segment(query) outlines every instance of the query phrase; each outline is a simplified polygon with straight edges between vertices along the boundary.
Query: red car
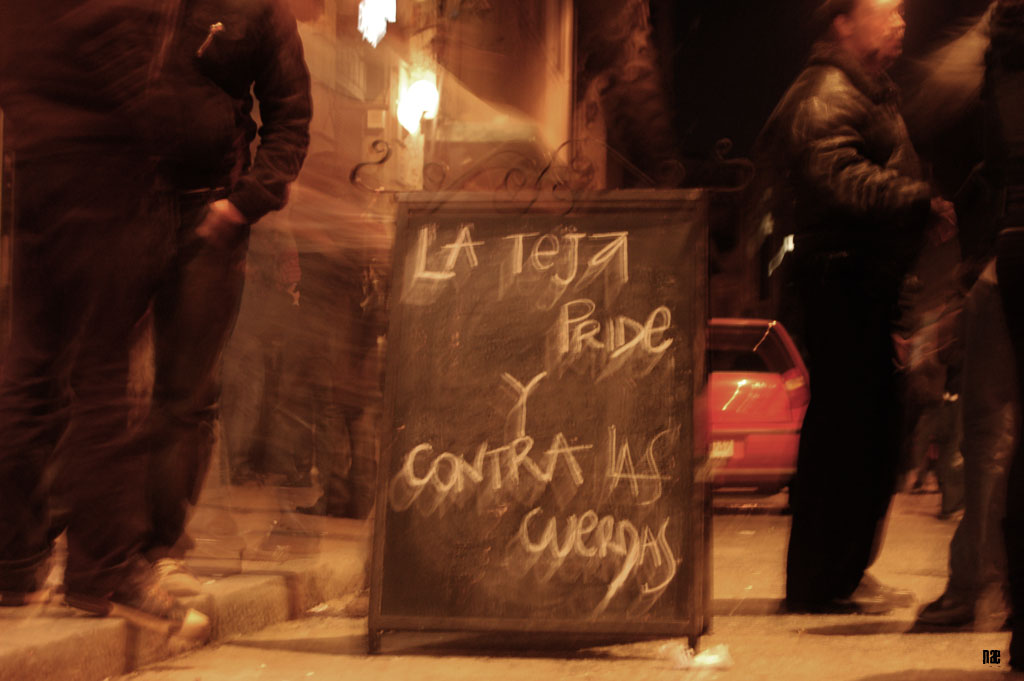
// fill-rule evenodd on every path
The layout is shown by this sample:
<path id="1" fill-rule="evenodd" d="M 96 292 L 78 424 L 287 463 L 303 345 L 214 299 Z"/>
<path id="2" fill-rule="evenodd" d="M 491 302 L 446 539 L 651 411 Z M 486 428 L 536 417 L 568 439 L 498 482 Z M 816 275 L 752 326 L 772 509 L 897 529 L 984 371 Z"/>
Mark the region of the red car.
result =
<path id="1" fill-rule="evenodd" d="M 709 367 L 710 455 L 713 467 L 713 488 L 753 488 L 760 492 L 773 493 L 788 485 L 795 471 L 799 436 L 810 395 L 808 371 L 792 339 L 780 323 L 772 320 L 729 318 L 710 319 L 708 343 Z"/>

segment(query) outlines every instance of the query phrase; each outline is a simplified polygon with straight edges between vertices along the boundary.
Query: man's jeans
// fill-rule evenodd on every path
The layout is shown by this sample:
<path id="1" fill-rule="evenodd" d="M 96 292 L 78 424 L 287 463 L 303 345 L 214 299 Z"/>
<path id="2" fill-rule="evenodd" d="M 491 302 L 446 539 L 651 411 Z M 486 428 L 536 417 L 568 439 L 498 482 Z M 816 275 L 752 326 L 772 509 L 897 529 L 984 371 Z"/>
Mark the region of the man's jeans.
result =
<path id="1" fill-rule="evenodd" d="M 38 587 L 39 571 L 50 551 L 52 539 L 67 527 L 68 553 L 65 582 L 69 590 L 101 595 L 114 590 L 137 565 L 149 523 L 146 499 L 147 458 L 132 447 L 127 425 L 130 402 L 126 391 L 130 348 L 136 326 L 146 311 L 173 246 L 168 195 L 158 189 L 148 161 L 126 152 L 99 149 L 17 163 L 13 251 L 11 336 L 0 382 L 0 590 L 24 591 Z"/>
<path id="2" fill-rule="evenodd" d="M 176 221 L 179 228 L 176 251 L 153 302 L 154 385 L 151 409 L 142 427 L 140 448 L 150 453 L 148 488 L 152 512 L 152 529 L 143 549 L 150 559 L 171 555 L 180 558 L 192 543 L 184 532 L 190 508 L 195 505 L 211 458 L 221 389 L 220 362 L 222 351 L 237 317 L 242 294 L 249 225 L 239 226 L 227 245 L 214 245 L 195 235 L 195 229 L 205 215 L 210 201 L 220 197 L 216 192 L 197 192 L 179 197 L 176 203 Z"/>
<path id="3" fill-rule="evenodd" d="M 996 602 L 976 604 L 980 609 L 1002 610 L 1006 577 L 1006 561 L 1001 529 L 1005 506 L 1007 471 L 1013 456 L 1017 431 L 1018 392 L 1014 358 L 997 282 L 994 263 L 989 263 L 964 300 L 962 335 L 964 346 L 964 361 L 961 393 L 963 428 L 961 451 L 964 461 L 965 513 L 950 543 L 950 573 L 947 592 L 969 602 L 976 602 L 986 594 Z"/>

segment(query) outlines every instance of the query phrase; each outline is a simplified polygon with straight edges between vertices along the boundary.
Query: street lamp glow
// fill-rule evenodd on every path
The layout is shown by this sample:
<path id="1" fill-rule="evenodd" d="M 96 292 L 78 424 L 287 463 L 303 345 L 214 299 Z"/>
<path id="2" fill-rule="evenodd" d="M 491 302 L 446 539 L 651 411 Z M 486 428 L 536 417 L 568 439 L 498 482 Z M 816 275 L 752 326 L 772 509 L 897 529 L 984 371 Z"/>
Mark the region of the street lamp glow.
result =
<path id="1" fill-rule="evenodd" d="M 419 131 L 421 118 L 432 119 L 437 115 L 439 104 L 439 93 L 435 84 L 429 80 L 422 79 L 415 82 L 400 96 L 397 109 L 397 114 L 400 124 L 410 133 L 415 133 Z"/>
<path id="2" fill-rule="evenodd" d="M 366 40 L 375 48 L 387 33 L 387 23 L 396 21 L 396 0 L 360 0 L 358 15 L 358 29 Z"/>

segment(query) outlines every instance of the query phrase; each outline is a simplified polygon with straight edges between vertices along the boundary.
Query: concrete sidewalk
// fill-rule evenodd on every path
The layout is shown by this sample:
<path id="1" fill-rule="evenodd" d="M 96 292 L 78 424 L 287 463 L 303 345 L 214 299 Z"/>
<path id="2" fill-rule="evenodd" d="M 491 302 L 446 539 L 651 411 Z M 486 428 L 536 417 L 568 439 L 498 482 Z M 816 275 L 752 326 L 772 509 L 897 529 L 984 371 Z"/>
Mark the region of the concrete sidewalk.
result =
<path id="1" fill-rule="evenodd" d="M 381 655 L 366 657 L 356 644 L 345 663 L 352 678 L 370 681 L 410 678 L 413 671 L 418 679 L 546 679 L 660 681 L 1004 681 L 1024 678 L 1022 674 L 1007 674 L 1009 632 L 927 628 L 915 624 L 918 610 L 943 592 L 947 578 L 948 545 L 958 522 L 938 519 L 939 495 L 898 495 L 894 498 L 883 547 L 870 572 L 884 583 L 913 591 L 918 602 L 883 615 L 797 615 L 781 613 L 790 518 L 782 512 L 786 497 L 739 500 L 716 496 L 713 523 L 713 618 L 710 632 L 700 639 L 698 651 L 727 650 L 731 663 L 720 668 L 678 669 L 673 661 L 687 649 L 684 639 L 617 644 L 599 648 L 507 652 L 508 641 L 493 637 L 482 642 L 467 634 L 438 635 L 431 640 L 415 634 L 396 634 L 385 638 Z M 363 637 L 366 621 L 336 622 L 337 631 Z M 272 629 L 253 636 L 250 651 L 265 637 L 280 645 L 281 631 Z M 166 681 L 158 672 L 143 676 L 140 681 Z M 213 674 L 202 678 L 212 681 L 232 678 Z M 998 663 L 990 662 L 993 651 L 1000 651 Z M 189 669 L 207 669 L 196 660 Z"/>
<path id="2" fill-rule="evenodd" d="M 213 642 L 256 631 L 276 622 L 301 617 L 314 606 L 329 600 L 359 593 L 364 588 L 369 544 L 369 522 L 294 514 L 283 510 L 310 502 L 308 488 L 244 487 L 205 501 L 193 520 L 198 548 L 187 560 L 204 583 L 201 595 L 182 600 L 211 617 Z M 0 681 L 97 681 L 121 675 L 181 652 L 171 649 L 154 635 L 131 628 L 121 619 L 92 617 L 64 606 L 56 596 L 49 604 L 0 609 Z M 59 567 L 50 579 L 59 582 Z M 212 529 L 220 535 L 203 534 Z"/>
<path id="3" fill-rule="evenodd" d="M 714 617 L 711 632 L 700 640 L 701 650 L 726 645 L 734 662 L 730 669 L 674 670 L 662 651 L 665 641 L 620 645 L 588 655 L 586 651 L 536 656 L 478 651 L 457 652 L 466 634 L 437 635 L 452 642 L 440 650 L 415 637 L 404 643 L 401 633 L 386 638 L 382 655 L 366 655 L 366 619 L 340 612 L 336 602 L 300 622 L 282 622 L 301 617 L 317 604 L 362 589 L 369 537 L 367 523 L 281 513 L 300 491 L 279 489 L 277 501 L 261 501 L 254 490 L 241 490 L 244 503 L 234 503 L 232 518 L 246 544 L 240 573 L 210 580 L 195 603 L 213 617 L 215 640 L 233 639 L 232 645 L 212 646 L 172 664 L 150 664 L 143 678 L 238 679 L 248 663 L 265 662 L 269 674 L 277 663 L 290 670 L 322 669 L 336 675 L 341 664 L 346 678 L 381 679 L 549 678 L 730 681 L 994 681 L 1005 679 L 1008 632 L 924 631 L 913 625 L 917 609 L 943 592 L 949 541 L 957 523 L 936 520 L 937 495 L 896 496 L 885 543 L 872 572 L 884 582 L 915 591 L 919 604 L 883 616 L 778 614 L 784 590 L 784 564 L 790 517 L 779 513 L 780 500 L 720 503 L 714 519 Z M 0 613 L 0 681 L 70 680 L 98 681 L 164 658 L 171 652 L 113 619 L 90 618 L 53 605 L 18 614 Z M 1003 664 L 985 664 L 983 651 L 1001 650 Z M 219 509 L 212 507 L 206 525 L 215 525 Z"/>
<path id="4" fill-rule="evenodd" d="M 942 593 L 946 585 L 949 542 L 958 522 L 937 520 L 938 494 L 918 495 L 898 494 L 893 500 L 882 550 L 870 571 L 884 583 L 913 591 L 918 602 L 885 615 L 799 615 L 779 614 L 785 590 L 785 560 L 790 518 L 770 513 L 747 514 L 740 506 L 714 516 L 714 613 L 711 633 L 701 639 L 700 649 L 726 645 L 735 663 L 729 670 L 715 674 L 718 681 L 813 681 L 993 681 L 1018 677 L 1006 674 L 1009 633 L 921 627 L 915 623 L 917 611 Z M 985 664 L 983 652 L 1000 650 L 1000 664 Z"/>
<path id="5" fill-rule="evenodd" d="M 685 651 L 686 639 L 620 640 L 596 647 L 581 641 L 491 634 L 394 632 L 386 636 L 381 654 L 367 655 L 367 622 L 342 604 L 331 604 L 298 621 L 283 622 L 163 664 L 153 665 L 124 681 L 210 681 L 328 679 L 451 681 L 501 680 L 642 681 L 1007 681 L 1024 676 L 1006 674 L 1007 632 L 974 632 L 966 630 L 925 630 L 915 625 L 917 610 L 944 590 L 949 539 L 957 523 L 937 520 L 938 494 L 917 496 L 899 495 L 893 504 L 886 541 L 872 572 L 885 583 L 913 590 L 919 603 L 884 615 L 779 615 L 784 588 L 784 570 L 790 518 L 779 511 L 785 498 L 739 500 L 717 496 L 714 523 L 714 618 L 711 632 L 700 640 L 700 650 L 727 647 L 732 663 L 726 668 L 679 669 L 676 660 Z M 1000 664 L 987 663 L 984 652 L 1001 651 Z"/>

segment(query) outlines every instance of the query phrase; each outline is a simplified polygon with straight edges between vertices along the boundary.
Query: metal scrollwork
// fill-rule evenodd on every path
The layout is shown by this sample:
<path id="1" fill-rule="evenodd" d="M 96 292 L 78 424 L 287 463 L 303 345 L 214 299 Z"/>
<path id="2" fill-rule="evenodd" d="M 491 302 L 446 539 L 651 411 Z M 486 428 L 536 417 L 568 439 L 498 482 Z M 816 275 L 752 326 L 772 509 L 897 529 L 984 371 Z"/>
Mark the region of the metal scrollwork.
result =
<path id="1" fill-rule="evenodd" d="M 370 166 L 382 166 L 391 158 L 392 152 L 390 145 L 383 140 L 378 139 L 373 142 L 371 146 L 373 152 L 382 155 L 377 161 L 369 161 L 360 163 L 353 167 L 349 177 L 351 183 L 360 188 L 375 193 L 387 193 L 391 191 L 381 186 L 375 187 L 371 187 L 364 182 L 360 174 L 363 169 Z"/>
<path id="2" fill-rule="evenodd" d="M 599 145 L 604 154 L 615 159 L 619 166 L 649 187 L 657 187 L 658 183 L 601 139 L 568 139 L 548 155 L 531 142 L 507 142 L 473 162 L 460 164 L 460 173 L 453 174 L 447 164 L 437 161 L 427 161 L 423 167 L 423 190 L 440 194 L 461 191 L 478 191 L 495 192 L 497 200 L 510 200 L 527 210 L 540 200 L 566 205 L 568 213 L 572 210 L 579 194 L 592 188 L 598 175 L 597 165 L 583 150 L 589 144 Z M 380 155 L 378 159 L 357 164 L 349 174 L 352 185 L 376 194 L 395 193 L 402 190 L 370 185 L 363 176 L 366 167 L 385 165 L 392 157 L 392 147 L 383 140 L 375 140 L 371 146 L 373 152 Z M 746 160 L 726 159 L 733 145 L 727 138 L 716 143 L 713 164 L 719 167 L 736 165 L 745 167 Z M 672 179 L 672 187 L 681 185 L 686 169 L 681 163 L 675 162 L 664 174 Z"/>
<path id="3" fill-rule="evenodd" d="M 530 184 L 529 179 L 525 172 L 520 167 L 513 167 L 507 171 L 500 186 L 501 190 L 510 194 L 515 195 Z"/>
<path id="4" fill-rule="evenodd" d="M 721 138 L 714 144 L 712 155 L 712 162 L 721 172 L 716 174 L 724 177 L 723 181 L 716 182 L 708 186 L 710 190 L 724 193 L 741 192 L 747 188 L 753 180 L 756 171 L 754 163 L 750 159 L 744 158 L 727 158 L 733 148 L 733 142 L 727 138 Z"/>

